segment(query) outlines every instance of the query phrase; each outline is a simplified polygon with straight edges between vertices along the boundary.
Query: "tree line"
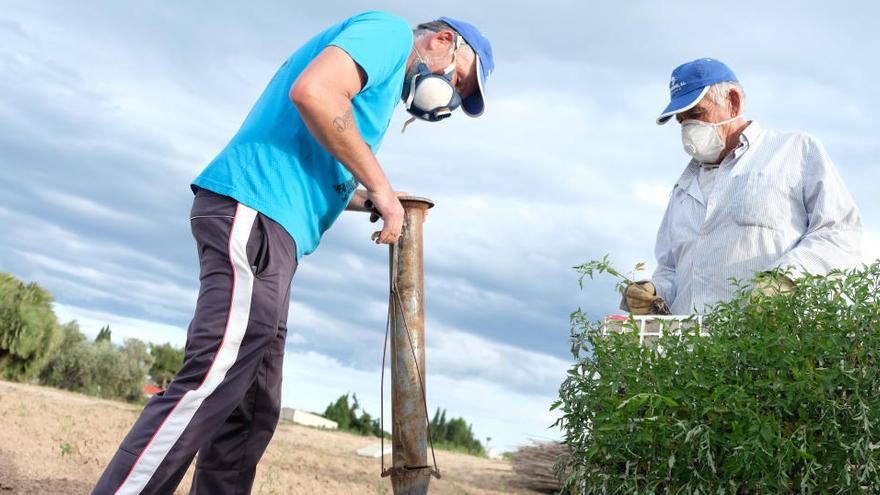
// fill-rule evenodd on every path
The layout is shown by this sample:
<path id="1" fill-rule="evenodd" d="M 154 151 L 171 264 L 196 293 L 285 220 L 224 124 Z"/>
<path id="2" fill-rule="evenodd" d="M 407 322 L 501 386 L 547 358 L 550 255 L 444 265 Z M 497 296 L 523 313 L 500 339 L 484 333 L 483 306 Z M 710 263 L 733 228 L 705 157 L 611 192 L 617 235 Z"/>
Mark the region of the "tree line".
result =
<path id="1" fill-rule="evenodd" d="M 145 400 L 143 385 L 151 382 L 164 389 L 182 367 L 183 350 L 168 344 L 148 344 L 136 338 L 125 338 L 120 346 L 112 342 L 112 331 L 109 325 L 101 328 L 93 341 L 87 338 L 76 321 L 60 323 L 52 308 L 53 295 L 36 283 L 24 283 L 9 273 L 0 273 L 0 379 L 46 385 L 103 398 L 139 403 Z M 438 409 L 429 424 L 435 447 L 460 451 L 485 456 L 485 448 L 474 436 L 471 425 L 462 418 L 446 419 L 446 411 Z M 339 429 L 364 435 L 391 436 L 381 428 L 380 421 L 364 411 L 355 395 L 344 394 L 327 407 L 323 415 L 338 423 Z"/>
<path id="2" fill-rule="evenodd" d="M 447 411 L 438 408 L 429 424 L 430 433 L 435 447 L 449 450 L 458 451 L 481 456 L 485 455 L 485 449 L 481 442 L 475 437 L 471 426 L 461 417 L 447 420 Z M 367 436 L 390 437 L 390 434 L 382 429 L 379 418 L 374 418 L 362 408 L 355 394 L 344 394 L 326 408 L 323 416 L 337 423 L 339 429 Z"/>
<path id="3" fill-rule="evenodd" d="M 127 338 L 120 346 L 111 342 L 112 331 L 108 325 L 100 329 L 94 341 L 88 340 L 76 321 L 60 323 L 51 306 L 53 299 L 48 291 L 35 283 L 24 283 L 9 273 L 0 273 L 0 377 L 9 380 L 47 385 L 104 398 L 140 402 L 144 400 L 143 385 L 150 382 L 164 388 L 182 366 L 184 352 L 168 343 L 158 345 L 145 343 L 139 339 Z"/>

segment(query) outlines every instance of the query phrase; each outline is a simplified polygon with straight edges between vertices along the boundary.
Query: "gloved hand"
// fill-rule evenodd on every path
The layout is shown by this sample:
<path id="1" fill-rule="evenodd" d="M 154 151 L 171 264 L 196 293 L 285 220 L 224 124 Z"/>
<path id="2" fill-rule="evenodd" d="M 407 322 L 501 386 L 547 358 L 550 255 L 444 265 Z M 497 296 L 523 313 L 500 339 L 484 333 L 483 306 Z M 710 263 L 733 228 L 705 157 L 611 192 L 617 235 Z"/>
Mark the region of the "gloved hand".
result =
<path id="1" fill-rule="evenodd" d="M 771 297 L 782 294 L 786 294 L 792 292 L 794 288 L 794 282 L 788 277 L 780 273 L 767 272 L 756 275 L 755 280 L 755 284 L 752 290 L 752 297 L 762 295 L 767 297 Z"/>
<path id="2" fill-rule="evenodd" d="M 624 292 L 624 297 L 627 308 L 634 315 L 667 315 L 671 312 L 663 298 L 657 295 L 655 286 L 649 281 L 640 281 L 627 286 Z"/>

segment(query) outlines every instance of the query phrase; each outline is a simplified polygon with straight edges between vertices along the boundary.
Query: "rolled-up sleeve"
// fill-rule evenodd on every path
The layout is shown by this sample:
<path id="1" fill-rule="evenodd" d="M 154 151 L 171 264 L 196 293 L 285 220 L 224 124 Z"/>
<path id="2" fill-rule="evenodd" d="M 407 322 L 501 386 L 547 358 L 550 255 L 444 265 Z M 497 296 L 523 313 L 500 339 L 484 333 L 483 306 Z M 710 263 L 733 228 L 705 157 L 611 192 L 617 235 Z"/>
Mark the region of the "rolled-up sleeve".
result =
<path id="1" fill-rule="evenodd" d="M 808 221 L 807 230 L 797 244 L 768 268 L 788 268 L 800 273 L 824 275 L 834 268 L 846 269 L 858 266 L 861 260 L 862 225 L 859 210 L 822 144 L 809 135 L 804 141 L 804 159 L 803 202 Z"/>

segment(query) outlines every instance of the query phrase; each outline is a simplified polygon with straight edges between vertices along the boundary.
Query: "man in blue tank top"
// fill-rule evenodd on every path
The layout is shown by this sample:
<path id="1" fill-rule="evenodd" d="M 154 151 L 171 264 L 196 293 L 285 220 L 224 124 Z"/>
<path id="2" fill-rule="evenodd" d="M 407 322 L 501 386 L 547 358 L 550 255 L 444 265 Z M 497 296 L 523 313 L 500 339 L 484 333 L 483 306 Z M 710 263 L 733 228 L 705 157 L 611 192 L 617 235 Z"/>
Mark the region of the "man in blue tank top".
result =
<path id="1" fill-rule="evenodd" d="M 188 331 L 183 368 L 165 390 L 153 396 L 125 438 L 94 489 L 95 494 L 173 493 L 197 452 L 198 456 L 191 493 L 201 494 L 250 493 L 256 467 L 274 431 L 280 412 L 280 390 L 290 286 L 299 258 L 316 250 L 322 235 L 343 210 L 375 211 L 383 218 L 383 227 L 374 240 L 379 243 L 395 244 L 403 226 L 403 208 L 375 156 L 399 100 L 415 120 L 440 121 L 459 106 L 470 116 L 480 116 L 485 109 L 485 83 L 495 66 L 489 41 L 471 24 L 445 17 L 411 29 L 402 18 L 383 12 L 365 12 L 323 30 L 292 54 L 280 67 L 231 141 L 191 184 L 195 195 L 190 220 L 200 259 L 200 290 L 195 314 Z"/>

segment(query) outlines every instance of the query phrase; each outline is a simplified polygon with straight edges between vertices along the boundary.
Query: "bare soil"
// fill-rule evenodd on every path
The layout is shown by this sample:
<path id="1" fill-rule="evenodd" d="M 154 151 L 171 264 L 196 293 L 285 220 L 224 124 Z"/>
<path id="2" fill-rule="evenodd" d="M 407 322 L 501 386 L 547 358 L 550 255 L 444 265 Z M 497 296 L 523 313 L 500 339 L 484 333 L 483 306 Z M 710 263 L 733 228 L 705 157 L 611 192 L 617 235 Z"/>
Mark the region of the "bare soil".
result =
<path id="1" fill-rule="evenodd" d="M 99 399 L 46 387 L 0 381 L 0 495 L 15 494 L 88 494 L 123 437 L 134 421 L 141 408 L 133 405 Z M 380 460 L 359 457 L 354 453 L 357 449 L 376 443 L 374 439 L 341 432 L 321 430 L 281 423 L 258 468 L 253 494 L 392 494 L 390 480 L 380 477 Z M 443 476 L 431 481 L 431 494 L 520 494 L 533 493 L 513 487 L 513 474 L 508 461 L 487 459 L 437 450 L 437 461 Z M 176 493 L 187 494 L 192 472 L 192 467 Z"/>

